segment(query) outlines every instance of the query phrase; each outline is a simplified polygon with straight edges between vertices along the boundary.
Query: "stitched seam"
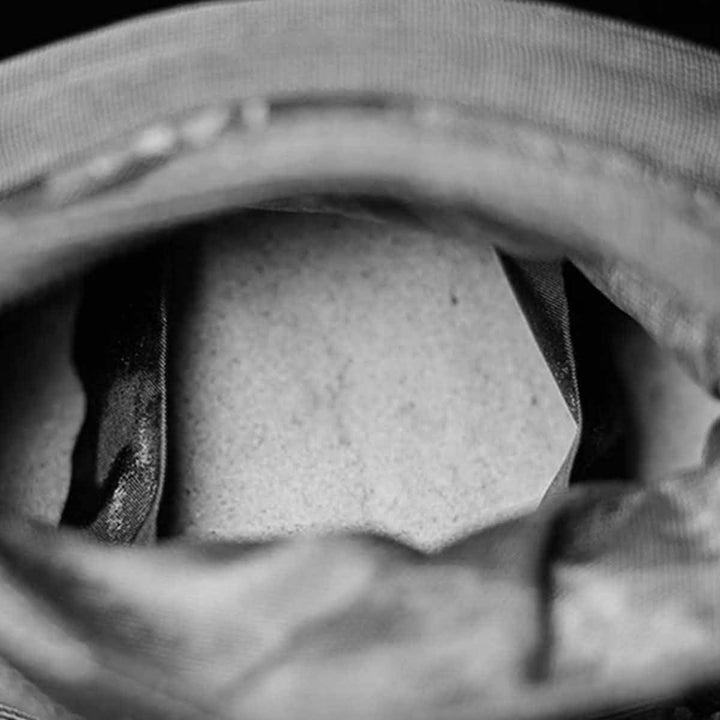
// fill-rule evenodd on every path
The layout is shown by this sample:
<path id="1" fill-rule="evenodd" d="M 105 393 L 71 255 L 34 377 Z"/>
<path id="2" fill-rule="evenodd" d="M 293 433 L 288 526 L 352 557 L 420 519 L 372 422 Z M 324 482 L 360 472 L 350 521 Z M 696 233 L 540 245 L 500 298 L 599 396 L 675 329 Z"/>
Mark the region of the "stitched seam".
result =
<path id="1" fill-rule="evenodd" d="M 474 120 L 474 129 L 488 145 L 501 148 L 517 157 L 526 158 L 551 169 L 606 179 L 629 180 L 651 190 L 673 193 L 699 210 L 712 204 L 720 212 L 720 203 L 716 194 L 702 185 L 691 183 L 679 173 L 667 173 L 637 153 L 623 148 L 611 149 L 583 144 L 571 133 L 553 132 L 552 136 L 545 133 L 546 128 L 540 123 L 520 122 L 515 118 L 504 118 L 498 113 L 487 113 L 499 127 L 482 126 L 482 113 L 469 111 L 465 106 L 440 103 L 401 103 L 388 101 L 386 112 L 406 114 L 411 124 L 419 125 L 425 122 L 423 114 L 430 110 L 458 124 Z M 48 188 L 70 178 L 73 172 L 80 174 L 80 187 L 73 201 L 113 190 L 146 175 L 170 162 L 212 145 L 232 132 L 241 129 L 251 130 L 243 121 L 243 110 L 257 99 L 250 98 L 244 102 L 224 106 L 212 105 L 199 108 L 178 118 L 166 118 L 150 123 L 119 147 L 117 143 L 108 143 L 85 158 L 60 169 L 35 178 L 0 200 L 0 213 L 8 201 L 28 195 L 36 195 L 41 203 Z M 212 112 L 228 114 L 217 132 L 198 148 L 183 140 L 183 128 L 203 114 Z M 144 153 L 137 150 L 149 133 L 164 131 L 172 141 L 172 147 L 162 151 Z M 282 112 L 283 106 L 299 111 L 312 110 L 316 105 L 306 100 L 297 102 L 283 101 L 268 104 L 269 123 Z M 118 168 L 106 178 L 93 178 L 94 167 L 104 161 L 117 159 Z M 323 109 L 348 110 L 366 105 L 363 101 L 351 103 L 346 100 L 335 105 L 322 104 Z M 513 122 L 513 128 L 501 124 L 503 120 Z M 528 132 L 537 134 L 536 138 L 528 137 Z M 566 141 L 575 145 L 568 148 Z"/>

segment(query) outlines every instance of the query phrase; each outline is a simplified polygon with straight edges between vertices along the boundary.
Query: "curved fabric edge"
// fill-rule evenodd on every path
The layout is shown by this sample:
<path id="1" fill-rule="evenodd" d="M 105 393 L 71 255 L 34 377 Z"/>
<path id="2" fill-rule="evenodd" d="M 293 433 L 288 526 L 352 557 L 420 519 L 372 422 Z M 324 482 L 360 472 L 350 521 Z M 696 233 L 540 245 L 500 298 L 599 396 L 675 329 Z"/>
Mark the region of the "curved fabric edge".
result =
<path id="1" fill-rule="evenodd" d="M 44 690 L 77 711 L 102 708 L 104 717 L 254 718 L 268 720 L 334 716 L 340 706 L 344 717 L 510 720 L 555 720 L 663 705 L 717 685 L 720 674 L 719 542 L 717 465 L 646 487 L 581 487 L 535 513 L 481 531 L 436 554 L 424 555 L 388 539 L 354 534 L 296 538 L 273 543 L 171 544 L 150 548 L 109 547 L 74 534 L 11 520 L 0 524 L 0 568 L 8 579 L 0 589 L 0 651 Z"/>
<path id="2" fill-rule="evenodd" d="M 525 231 L 534 246 L 560 241 L 560 252 L 610 256 L 672 291 L 682 303 L 714 317 L 720 310 L 719 208 L 720 138 L 716 131 L 717 88 L 720 82 L 720 56 L 708 50 L 589 14 L 498 0 L 313 0 L 304 3 L 270 0 L 259 2 L 205 5 L 149 16 L 0 63 L 0 247 L 0 304 L 92 257 L 100 244 L 210 214 L 308 189 L 410 194 L 439 204 L 455 196 L 486 218 Z M 355 112 L 363 104 L 407 116 L 375 134 L 370 122 L 349 123 L 345 131 L 326 131 L 327 115 L 290 128 L 277 121 L 288 103 L 312 113 L 316 101 Z M 82 175 L 98 195 L 89 201 L 74 184 Z M 476 135 L 464 144 L 457 139 L 470 125 Z M 704 363 L 691 348 L 691 369 Z M 240 124 L 250 137 L 230 137 Z M 102 185 L 120 185 L 113 197 Z"/>
<path id="3" fill-rule="evenodd" d="M 308 193 L 387 195 L 424 203 L 423 218 L 444 212 L 446 217 L 462 217 L 458 231 L 473 232 L 478 222 L 509 228 L 501 242 L 509 252 L 621 261 L 672 288 L 680 299 L 708 314 L 720 312 L 720 243 L 720 202 L 708 195 L 699 196 L 683 186 L 648 177 L 642 166 L 620 153 L 608 153 L 546 134 L 531 126 L 449 111 L 428 112 L 426 106 L 395 109 L 360 106 L 318 107 L 301 102 L 297 105 L 240 105 L 236 114 L 198 150 L 186 137 L 196 129 L 197 115 L 148 129 L 119 154 L 113 148 L 0 202 L 0 303 L 27 291 L 164 228 L 273 199 Z"/>
<path id="4" fill-rule="evenodd" d="M 200 107 L 257 97 L 270 98 L 338 94 L 408 97 L 436 103 L 452 103 L 514 119 L 526 119 L 547 130 L 561 132 L 608 149 L 620 149 L 700 185 L 718 187 L 720 140 L 715 128 L 720 61 L 717 54 L 654 33 L 595 16 L 544 5 L 488 0 L 266 0 L 259 2 L 209 4 L 153 15 L 47 48 L 0 64 L 0 191 L 8 191 L 127 132 L 136 131 L 156 121 Z"/>
<path id="5" fill-rule="evenodd" d="M 75 446 L 70 488 L 60 524 L 84 528 L 95 538 L 108 543 L 155 542 L 158 515 L 165 482 L 166 466 L 167 383 L 166 372 L 167 333 L 165 269 L 162 257 L 154 253 L 104 268 L 88 279 L 77 322 L 75 362 L 86 396 L 86 415 Z"/>

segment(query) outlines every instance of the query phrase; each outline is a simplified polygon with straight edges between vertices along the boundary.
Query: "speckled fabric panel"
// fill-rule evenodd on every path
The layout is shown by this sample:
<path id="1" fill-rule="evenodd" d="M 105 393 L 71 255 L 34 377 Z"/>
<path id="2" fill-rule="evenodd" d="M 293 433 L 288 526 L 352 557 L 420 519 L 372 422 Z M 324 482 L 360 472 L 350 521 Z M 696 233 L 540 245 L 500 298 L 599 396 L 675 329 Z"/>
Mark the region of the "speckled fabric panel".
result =
<path id="1" fill-rule="evenodd" d="M 537 506 L 570 449 L 577 428 L 520 312 L 492 247 L 493 233 L 467 237 L 328 214 L 252 212 L 193 228 L 194 245 L 182 244 L 173 254 L 180 272 L 173 291 L 181 299 L 171 336 L 171 450 L 177 511 L 174 531 L 197 536 L 252 539 L 307 532 L 355 529 L 383 531 L 423 549 L 437 548 L 470 530 Z"/>

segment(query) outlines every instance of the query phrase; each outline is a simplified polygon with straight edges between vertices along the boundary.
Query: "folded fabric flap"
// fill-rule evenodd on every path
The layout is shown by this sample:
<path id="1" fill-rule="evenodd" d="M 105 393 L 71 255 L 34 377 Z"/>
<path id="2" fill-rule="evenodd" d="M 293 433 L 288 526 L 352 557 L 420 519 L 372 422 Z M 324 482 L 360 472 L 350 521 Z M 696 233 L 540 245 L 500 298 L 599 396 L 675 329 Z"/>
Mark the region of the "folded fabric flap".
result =
<path id="1" fill-rule="evenodd" d="M 646 488 L 584 488 L 528 517 L 485 530 L 435 555 L 424 555 L 393 541 L 354 534 L 251 544 L 168 544 L 138 549 L 103 545 L 77 534 L 7 521 L 0 532 L 0 652 L 53 697 L 82 713 L 103 706 L 103 717 L 168 717 L 271 718 L 332 717 L 341 707 L 347 717 L 561 718 L 671 700 L 720 679 L 718 596 L 720 549 L 717 468 L 712 467 Z"/>

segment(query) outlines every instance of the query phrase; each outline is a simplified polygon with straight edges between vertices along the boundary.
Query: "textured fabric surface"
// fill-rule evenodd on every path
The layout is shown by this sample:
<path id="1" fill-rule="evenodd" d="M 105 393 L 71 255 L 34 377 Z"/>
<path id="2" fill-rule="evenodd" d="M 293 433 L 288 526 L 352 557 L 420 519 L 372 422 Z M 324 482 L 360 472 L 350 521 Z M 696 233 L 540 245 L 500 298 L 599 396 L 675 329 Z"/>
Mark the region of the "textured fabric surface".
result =
<path id="1" fill-rule="evenodd" d="M 678 354 L 709 391 L 718 392 L 714 321 L 720 309 L 717 94 L 720 59 L 709 52 L 622 25 L 542 6 L 466 0 L 268 2 L 209 6 L 152 18 L 0 65 L 0 302 L 8 303 L 135 241 L 171 239 L 178 225 L 242 206 L 317 194 L 390 195 L 415 208 L 409 219 L 472 233 L 489 226 L 498 230 L 498 245 L 510 253 L 570 256 L 596 284 Z M 93 530 L 96 537 L 8 518 L 0 527 L 0 655 L 55 701 L 90 718 L 503 718 L 593 717 L 607 710 L 657 714 L 720 682 L 719 472 L 712 444 L 703 467 L 646 485 L 579 485 L 531 515 L 481 531 L 431 556 L 378 537 L 343 535 L 264 544 L 122 546 L 133 539 L 152 540 L 163 475 L 163 326 L 161 297 L 133 306 L 153 284 L 132 284 L 101 286 L 118 309 L 105 328 L 92 307 L 85 309 L 85 348 L 78 356 L 90 405 L 66 518 Z M 554 266 L 514 272 L 516 287 L 570 406 L 581 420 L 573 393 L 578 381 L 567 336 L 572 313 Z M 710 694 L 696 705 L 704 716 L 718 710 Z"/>
<path id="2" fill-rule="evenodd" d="M 548 6 L 469 0 L 346 1 L 270 2 L 213 4 L 157 15 L 5 63 L 0 78 L 0 92 L 4 96 L 1 131 L 4 137 L 0 188 L 9 189 L 88 149 L 176 112 L 244 97 L 366 92 L 416 96 L 477 106 L 571 132 L 593 142 L 623 148 L 705 184 L 716 184 L 718 143 L 712 99 L 718 82 L 714 54 L 662 36 L 603 19 Z M 92 100 L 96 110 L 90 117 L 77 111 Z M 283 57 L 294 61 L 282 64 L 282 75 L 274 71 Z"/>
<path id="3" fill-rule="evenodd" d="M 713 467 L 648 488 L 583 488 L 537 515 L 485 530 L 431 557 L 390 542 L 357 536 L 319 538 L 246 546 L 169 546 L 144 549 L 105 546 L 55 531 L 4 523 L 1 544 L 3 583 L 0 641 L 6 656 L 67 705 L 92 717 L 333 717 L 340 707 L 347 717 L 581 717 L 611 708 L 652 707 L 718 677 L 717 469 Z"/>
<path id="4" fill-rule="evenodd" d="M 61 523 L 86 528 L 95 537 L 104 542 L 125 543 L 155 538 L 156 521 L 166 468 L 166 317 L 163 269 L 160 259 L 151 256 L 128 266 L 114 266 L 92 278 L 86 285 L 84 303 L 80 309 L 77 331 L 76 365 L 88 399 L 84 424 L 77 440 L 73 461 L 73 476 Z"/>
<path id="5" fill-rule="evenodd" d="M 274 133 L 264 133 L 246 147 L 217 146 L 224 163 L 208 156 L 216 171 L 194 175 L 179 167 L 168 182 L 177 201 L 171 208 L 159 174 L 135 196 L 126 185 L 122 197 L 72 212 L 43 217 L 50 206 L 141 176 L 178 153 L 211 142 L 227 127 L 263 127 L 265 110 L 256 102 L 360 97 L 412 105 L 415 122 L 426 129 L 418 138 L 407 129 L 385 139 L 395 152 L 383 148 L 367 126 L 347 129 L 365 136 L 358 149 L 343 135 L 335 140 L 327 125 L 295 139 L 301 148 L 275 147 L 285 161 L 273 174 L 293 182 L 288 163 L 294 164 L 307 185 L 313 164 L 319 174 L 359 173 L 357 153 L 379 174 L 384 156 L 396 173 L 429 184 L 420 171 L 391 156 L 403 153 L 401 139 L 428 144 L 422 156 L 431 159 L 429 137 L 460 111 L 476 113 L 483 129 L 475 139 L 484 156 L 471 158 L 464 148 L 456 160 L 448 147 L 442 148 L 456 182 L 468 175 L 461 158 L 472 164 L 474 197 L 466 197 L 467 188 L 452 188 L 435 160 L 436 185 L 482 205 L 495 219 L 515 223 L 524 215 L 528 228 L 589 251 L 599 244 L 649 268 L 665 282 L 680 284 L 686 296 L 717 311 L 714 287 L 718 263 L 712 237 L 717 228 L 714 197 L 706 192 L 717 186 L 713 105 L 718 69 L 712 53 L 626 26 L 553 8 L 502 2 L 313 2 L 262 2 L 208 6 L 140 21 L 5 63 L 0 74 L 3 184 L 13 219 L 0 225 L 3 247 L 32 244 L 38 251 L 31 259 L 16 251 L 2 264 L 8 278 L 28 275 L 46 243 L 73 237 L 75 259 L 92 257 L 86 234 L 96 237 L 103 224 L 118 234 L 181 212 L 196 213 L 210 201 L 200 197 L 214 179 L 229 205 L 254 199 L 246 194 L 258 161 L 268 173 L 267 146 Z M 87 164 L 52 183 L 47 174 L 83 158 Z M 316 136 L 345 146 L 341 167 L 336 144 L 324 160 Z M 229 192 L 238 183 L 225 174 L 243 172 L 246 196 Z M 691 250 L 677 264 L 677 237 Z M 232 168 L 231 155 L 243 154 L 242 168 Z M 30 209 L 32 222 L 17 215 L 20 208 Z M 289 143 L 289 129 L 279 127 L 280 137 Z M 217 111 L 209 119 L 198 108 Z M 295 177 L 293 193 L 304 184 Z M 296 157 L 302 149 L 313 159 Z"/>
<path id="6" fill-rule="evenodd" d="M 0 319 L 0 373 L 2 380 L 0 390 L 0 420 L 2 442 L 0 449 L 0 475 L 2 482 L 0 505 L 4 510 L 46 520 L 51 523 L 58 523 L 66 499 L 73 446 L 84 414 L 83 393 L 72 366 L 71 351 L 75 312 L 82 291 L 77 287 L 69 287 L 21 305 Z"/>
<path id="7" fill-rule="evenodd" d="M 470 238 L 332 215 L 252 212 L 190 229 L 186 242 L 169 249 L 175 266 L 172 283 L 179 307 L 170 315 L 169 462 L 177 505 L 174 532 L 193 536 L 253 539 L 343 529 L 382 531 L 417 548 L 435 549 L 470 531 L 537 506 L 575 438 L 575 423 L 537 348 L 491 246 L 492 234 Z"/>

